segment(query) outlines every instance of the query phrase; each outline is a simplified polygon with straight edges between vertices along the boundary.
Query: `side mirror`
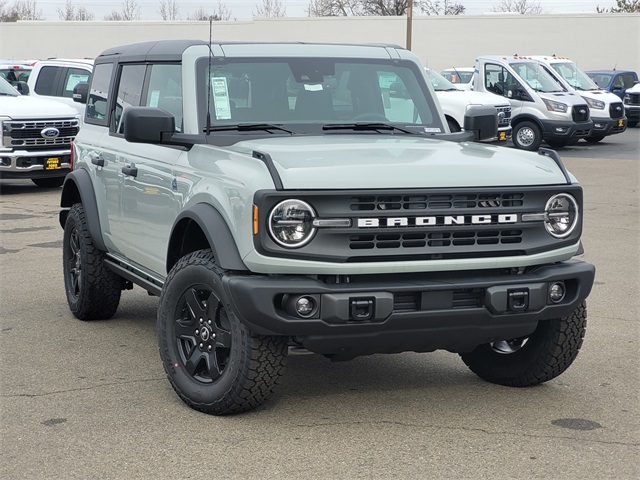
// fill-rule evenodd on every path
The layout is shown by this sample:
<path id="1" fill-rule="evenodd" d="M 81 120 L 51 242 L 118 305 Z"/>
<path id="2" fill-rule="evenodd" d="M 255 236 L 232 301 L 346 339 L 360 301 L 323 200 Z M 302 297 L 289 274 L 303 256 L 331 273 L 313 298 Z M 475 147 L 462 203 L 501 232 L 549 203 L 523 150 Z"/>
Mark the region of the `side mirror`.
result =
<path id="1" fill-rule="evenodd" d="M 515 89 L 515 92 L 513 98 L 518 100 L 527 101 L 532 101 L 531 97 L 530 96 L 523 88 L 519 87 Z"/>
<path id="2" fill-rule="evenodd" d="M 15 85 L 16 90 L 22 95 L 28 95 L 30 91 L 29 87 L 27 83 L 23 81 L 17 81 Z"/>
<path id="3" fill-rule="evenodd" d="M 89 90 L 89 83 L 79 83 L 74 87 L 72 95 L 73 101 L 79 103 L 86 104 L 88 96 Z"/>
<path id="4" fill-rule="evenodd" d="M 161 109 L 154 107 L 129 107 L 124 110 L 121 121 L 125 139 L 130 142 L 137 143 L 141 143 L 160 144 L 167 135 L 171 135 L 175 133 L 175 120 L 174 116 Z"/>
<path id="5" fill-rule="evenodd" d="M 489 140 L 497 137 L 498 133 L 498 115 L 495 107 L 491 106 L 484 106 L 474 105 L 469 107 L 464 117 L 464 130 L 473 132 L 475 141 Z"/>

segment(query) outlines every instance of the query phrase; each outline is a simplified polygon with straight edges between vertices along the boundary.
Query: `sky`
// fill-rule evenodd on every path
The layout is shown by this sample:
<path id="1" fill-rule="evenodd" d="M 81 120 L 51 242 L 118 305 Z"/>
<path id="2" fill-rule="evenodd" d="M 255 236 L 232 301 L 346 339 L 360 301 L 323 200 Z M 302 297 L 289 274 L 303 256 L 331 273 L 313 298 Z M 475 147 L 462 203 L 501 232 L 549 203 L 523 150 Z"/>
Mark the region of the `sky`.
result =
<path id="1" fill-rule="evenodd" d="M 595 13 L 597 7 L 610 7 L 615 5 L 615 0 L 531 0 L 539 3 L 549 14 L 566 13 Z M 73 5 L 77 7 L 83 7 L 93 13 L 95 20 L 102 20 L 104 16 L 114 11 L 122 11 L 123 0 L 72 0 Z M 262 0 L 223 0 L 222 2 L 231 12 L 231 19 L 248 20 L 252 18 L 257 6 L 262 4 Z M 218 0 L 198 0 L 192 1 L 178 0 L 181 17 L 185 19 L 200 8 L 213 12 L 218 4 Z M 66 0 L 35 0 L 39 11 L 46 20 L 55 21 L 59 19 L 57 10 L 65 8 Z M 498 4 L 500 0 L 455 0 L 466 7 L 466 15 L 480 15 L 491 11 L 492 7 Z M 135 0 L 140 8 L 141 20 L 162 20 L 159 11 L 160 0 Z M 307 17 L 306 10 L 309 4 L 309 0 L 280 0 L 286 8 L 287 17 Z M 5 0 L 10 7 L 14 0 Z"/>

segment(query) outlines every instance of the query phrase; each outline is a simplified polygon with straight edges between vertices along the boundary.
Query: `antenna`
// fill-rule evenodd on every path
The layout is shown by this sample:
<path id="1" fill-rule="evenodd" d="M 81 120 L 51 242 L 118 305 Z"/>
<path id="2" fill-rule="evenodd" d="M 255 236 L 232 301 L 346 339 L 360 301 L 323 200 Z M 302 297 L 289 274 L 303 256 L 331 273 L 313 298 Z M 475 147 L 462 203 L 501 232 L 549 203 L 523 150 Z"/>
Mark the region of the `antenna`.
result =
<path id="1" fill-rule="evenodd" d="M 212 32 L 213 16 L 209 16 L 209 22 L 210 26 L 209 33 L 209 54 L 208 61 L 207 84 L 207 104 L 206 125 L 206 129 L 205 133 L 209 133 L 211 126 L 211 117 L 210 113 L 211 99 L 211 70 L 212 58 L 213 54 L 211 45 L 212 41 Z"/>

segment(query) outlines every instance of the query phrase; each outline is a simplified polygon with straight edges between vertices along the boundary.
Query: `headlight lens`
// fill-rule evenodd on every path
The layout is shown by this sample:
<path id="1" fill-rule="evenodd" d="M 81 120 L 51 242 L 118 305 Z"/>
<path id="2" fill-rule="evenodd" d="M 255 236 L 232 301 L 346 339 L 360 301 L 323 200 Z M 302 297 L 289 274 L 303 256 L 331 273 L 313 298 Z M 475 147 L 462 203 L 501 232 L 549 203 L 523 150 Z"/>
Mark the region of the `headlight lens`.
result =
<path id="1" fill-rule="evenodd" d="M 544 102 L 548 110 L 551 111 L 565 113 L 567 112 L 568 107 L 566 104 L 546 99 L 543 99 Z"/>
<path id="2" fill-rule="evenodd" d="M 602 110 L 605 108 L 605 102 L 598 100 L 592 99 L 587 97 L 583 97 L 589 107 L 592 108 Z"/>
<path id="3" fill-rule="evenodd" d="M 313 226 L 313 221 L 316 216 L 314 210 L 310 205 L 303 201 L 295 199 L 290 199 L 281 202 L 274 207 L 269 216 L 269 230 L 274 241 L 280 245 L 289 248 L 301 247 L 310 241 L 317 229 Z"/>
<path id="4" fill-rule="evenodd" d="M 561 193 L 553 196 L 548 201 L 545 208 L 546 217 L 545 220 L 545 226 L 548 232 L 553 236 L 557 238 L 564 238 L 570 235 L 573 231 L 578 223 L 579 215 L 579 208 L 577 202 L 574 197 L 568 194 Z"/>
<path id="5" fill-rule="evenodd" d="M 631 103 L 631 99 L 629 94 L 625 94 L 623 101 L 624 104 L 629 104 Z"/>

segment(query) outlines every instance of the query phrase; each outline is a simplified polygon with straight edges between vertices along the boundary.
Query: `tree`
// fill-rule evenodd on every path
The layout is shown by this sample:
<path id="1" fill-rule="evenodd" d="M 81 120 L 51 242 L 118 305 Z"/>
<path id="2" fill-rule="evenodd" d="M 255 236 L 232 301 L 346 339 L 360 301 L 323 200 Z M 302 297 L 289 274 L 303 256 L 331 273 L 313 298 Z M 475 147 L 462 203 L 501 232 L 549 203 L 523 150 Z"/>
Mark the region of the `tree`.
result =
<path id="1" fill-rule="evenodd" d="M 500 2 L 492 7 L 492 12 L 504 12 L 524 14 L 540 14 L 547 13 L 540 4 L 539 2 L 531 0 L 500 0 Z"/>
<path id="2" fill-rule="evenodd" d="M 408 4 L 408 0 L 310 0 L 309 6 L 307 10 L 309 16 L 360 16 L 364 15 L 381 16 L 403 16 L 407 14 Z M 458 3 L 453 0 L 413 0 L 413 10 L 422 13 L 429 15 L 456 15 L 465 13 L 465 8 L 462 4 Z"/>
<path id="3" fill-rule="evenodd" d="M 179 8 L 176 0 L 161 0 L 159 13 L 164 21 L 174 21 L 180 19 Z"/>
<path id="4" fill-rule="evenodd" d="M 0 2 L 0 21 L 5 22 L 15 22 L 19 20 L 43 20 L 42 11 L 37 8 L 37 1 L 26 1 L 16 1 L 11 7 L 7 7 L 5 1 Z"/>
<path id="5" fill-rule="evenodd" d="M 286 16 L 286 8 L 282 4 L 280 0 L 262 0 L 262 5 L 256 5 L 256 11 L 252 12 L 254 17 L 261 17 L 278 18 Z"/>
<path id="6" fill-rule="evenodd" d="M 214 21 L 228 21 L 231 17 L 231 12 L 223 2 L 219 2 L 216 8 L 212 13 L 207 12 L 204 8 L 201 7 L 196 10 L 193 15 L 188 16 L 187 19 L 193 21 L 209 21 L 210 19 Z"/>
<path id="7" fill-rule="evenodd" d="M 122 12 L 114 11 L 104 17 L 104 20 L 109 21 L 134 21 L 140 19 L 140 8 L 135 0 L 124 0 L 122 3 Z"/>
<path id="8" fill-rule="evenodd" d="M 610 9 L 599 7 L 599 5 L 596 9 L 597 13 L 640 13 L 640 0 L 616 0 L 616 7 L 608 8 Z"/>
<path id="9" fill-rule="evenodd" d="M 86 8 L 82 7 L 74 7 L 72 0 L 67 0 L 66 4 L 64 8 L 57 8 L 58 15 L 60 20 L 65 21 L 90 21 L 94 19 L 94 15 L 87 10 Z"/>

